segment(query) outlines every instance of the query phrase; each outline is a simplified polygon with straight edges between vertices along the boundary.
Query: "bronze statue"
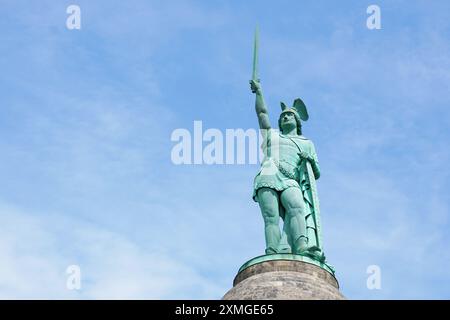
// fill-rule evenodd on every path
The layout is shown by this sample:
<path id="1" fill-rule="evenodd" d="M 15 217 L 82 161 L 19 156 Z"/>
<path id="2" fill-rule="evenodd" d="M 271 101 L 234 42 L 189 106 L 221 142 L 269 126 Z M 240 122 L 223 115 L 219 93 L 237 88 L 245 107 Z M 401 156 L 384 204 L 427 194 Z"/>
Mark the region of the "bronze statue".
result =
<path id="1" fill-rule="evenodd" d="M 263 145 L 264 159 L 254 181 L 253 199 L 259 203 L 265 226 L 266 254 L 290 253 L 309 257 L 320 262 L 325 262 L 325 257 L 322 250 L 319 205 L 315 180 L 321 176 L 317 156 L 313 142 L 302 135 L 302 121 L 308 120 L 309 116 L 305 105 L 301 99 L 296 99 L 290 109 L 281 101 L 282 110 L 278 122 L 279 130 L 273 129 L 269 121 L 268 110 L 263 97 L 260 81 L 257 77 L 258 45 L 258 34 L 256 30 L 252 79 L 250 83 L 252 92 L 256 94 L 255 108 L 263 138 Z M 279 225 L 280 217 L 285 223 L 281 231 Z"/>

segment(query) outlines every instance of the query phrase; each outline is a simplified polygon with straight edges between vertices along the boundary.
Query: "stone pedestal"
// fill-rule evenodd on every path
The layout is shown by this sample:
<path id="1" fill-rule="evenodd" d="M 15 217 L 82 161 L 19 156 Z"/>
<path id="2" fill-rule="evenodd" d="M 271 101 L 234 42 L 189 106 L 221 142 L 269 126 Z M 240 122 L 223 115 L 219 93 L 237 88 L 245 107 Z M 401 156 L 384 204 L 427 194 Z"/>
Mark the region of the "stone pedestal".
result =
<path id="1" fill-rule="evenodd" d="M 275 260 L 268 260 L 267 256 L 259 257 L 251 260 L 242 266 L 234 280 L 232 289 L 225 294 L 223 300 L 314 300 L 340 300 L 345 298 L 339 291 L 339 286 L 337 281 L 332 272 L 328 271 L 315 263 L 308 262 L 305 259 L 297 257 L 289 259 L 284 259 L 278 254 Z"/>

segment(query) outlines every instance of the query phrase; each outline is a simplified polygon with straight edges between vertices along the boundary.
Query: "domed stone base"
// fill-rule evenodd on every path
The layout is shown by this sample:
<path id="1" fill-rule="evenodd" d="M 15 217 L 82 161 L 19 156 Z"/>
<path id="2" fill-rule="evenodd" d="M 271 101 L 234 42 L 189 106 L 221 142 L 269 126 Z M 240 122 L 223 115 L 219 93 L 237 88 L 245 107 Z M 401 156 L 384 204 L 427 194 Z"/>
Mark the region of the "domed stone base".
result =
<path id="1" fill-rule="evenodd" d="M 224 295 L 223 300 L 341 300 L 346 298 L 339 291 L 339 286 L 337 281 L 333 274 L 316 265 L 304 261 L 288 260 L 270 260 L 253 264 L 240 271 L 235 278 L 233 284 L 233 288 Z"/>

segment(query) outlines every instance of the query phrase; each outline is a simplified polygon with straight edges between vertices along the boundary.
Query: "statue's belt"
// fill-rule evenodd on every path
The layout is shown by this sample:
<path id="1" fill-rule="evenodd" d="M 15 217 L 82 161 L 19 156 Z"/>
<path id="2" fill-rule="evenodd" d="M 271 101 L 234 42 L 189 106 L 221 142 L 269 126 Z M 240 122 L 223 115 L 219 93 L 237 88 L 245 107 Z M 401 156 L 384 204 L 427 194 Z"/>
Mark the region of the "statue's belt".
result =
<path id="1" fill-rule="evenodd" d="M 284 175 L 289 178 L 297 181 L 298 183 L 299 177 L 297 167 L 294 167 L 294 168 L 290 170 L 286 168 L 283 164 L 283 161 L 281 161 L 281 164 L 277 159 L 273 159 L 273 161 L 276 166 L 280 172 Z"/>

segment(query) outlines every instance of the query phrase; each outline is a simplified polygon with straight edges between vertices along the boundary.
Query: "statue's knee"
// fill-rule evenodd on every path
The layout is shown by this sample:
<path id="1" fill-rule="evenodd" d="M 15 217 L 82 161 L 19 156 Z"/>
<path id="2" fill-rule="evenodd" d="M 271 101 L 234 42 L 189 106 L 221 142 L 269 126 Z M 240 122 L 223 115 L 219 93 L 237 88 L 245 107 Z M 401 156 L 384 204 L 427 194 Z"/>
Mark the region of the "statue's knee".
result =
<path id="1" fill-rule="evenodd" d="M 279 222 L 279 213 L 278 208 L 272 207 L 273 206 L 269 206 L 264 208 L 263 208 L 262 212 L 264 220 L 266 224 L 278 224 Z"/>
<path id="2" fill-rule="evenodd" d="M 287 210 L 286 211 L 286 216 L 291 218 L 294 217 L 299 216 L 297 217 L 302 217 L 304 216 L 304 212 L 303 208 L 299 206 L 300 207 L 292 207 Z"/>
<path id="3" fill-rule="evenodd" d="M 297 197 L 295 198 L 285 199 L 284 204 L 285 208 L 286 206 L 287 211 L 298 212 L 303 212 L 305 208 L 305 204 L 304 203 L 303 198 L 299 198 Z"/>
<path id="4" fill-rule="evenodd" d="M 279 212 L 278 201 L 276 193 L 272 190 L 268 188 L 261 188 L 258 192 L 258 200 L 264 220 L 266 224 L 278 224 L 279 220 Z"/>
<path id="5" fill-rule="evenodd" d="M 266 225 L 274 225 L 278 226 L 279 222 L 279 217 L 274 215 L 270 215 L 272 216 L 264 216 L 264 221 Z"/>

